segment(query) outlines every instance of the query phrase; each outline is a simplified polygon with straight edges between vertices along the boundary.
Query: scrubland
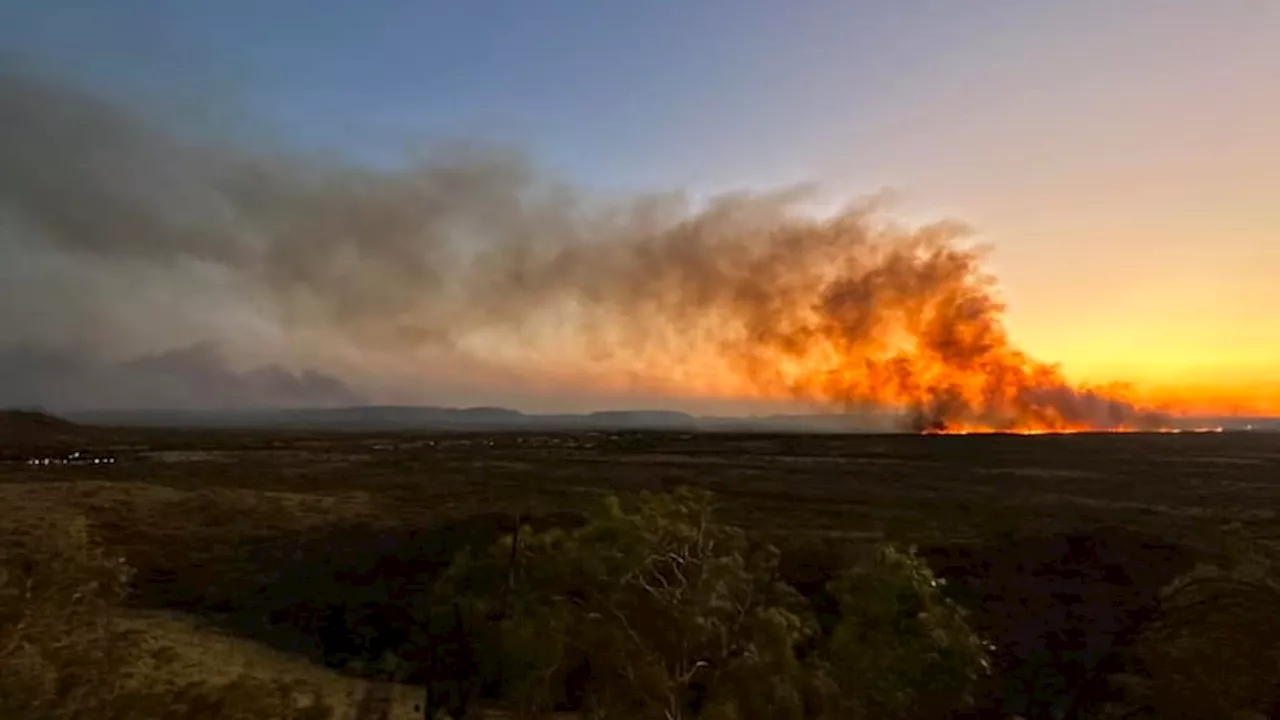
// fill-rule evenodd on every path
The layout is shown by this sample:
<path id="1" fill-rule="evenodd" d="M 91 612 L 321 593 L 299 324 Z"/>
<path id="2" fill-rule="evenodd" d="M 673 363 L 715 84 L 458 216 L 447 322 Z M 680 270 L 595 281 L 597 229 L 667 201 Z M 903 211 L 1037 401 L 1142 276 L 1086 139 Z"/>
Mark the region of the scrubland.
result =
<path id="1" fill-rule="evenodd" d="M 6 717 L 347 718 L 419 717 L 426 698 L 456 713 L 465 695 L 472 716 L 659 717 L 1181 717 L 1276 716 L 1280 704 L 1280 622 L 1273 618 L 1280 582 L 1271 564 L 1280 535 L 1280 434 L 1140 435 L 1036 437 L 794 436 L 687 434 L 388 434 L 142 430 L 73 431 L 61 426 L 57 434 L 6 444 L 0 471 L 0 713 Z M 23 458 L 78 450 L 112 455 L 112 465 L 27 466 Z"/>

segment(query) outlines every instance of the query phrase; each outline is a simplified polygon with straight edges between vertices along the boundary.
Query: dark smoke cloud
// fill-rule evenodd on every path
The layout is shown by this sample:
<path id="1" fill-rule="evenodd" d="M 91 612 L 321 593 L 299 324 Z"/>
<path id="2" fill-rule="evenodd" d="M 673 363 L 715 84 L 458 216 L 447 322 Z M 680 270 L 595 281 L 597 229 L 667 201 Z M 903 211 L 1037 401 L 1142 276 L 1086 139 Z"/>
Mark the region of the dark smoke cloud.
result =
<path id="1" fill-rule="evenodd" d="M 75 87 L 14 73 L 0 73 L 0 261 L 4 261 L 0 348 L 23 380 L 0 380 L 0 388 L 83 406 L 124 403 L 135 396 L 175 405 L 347 402 L 358 396 L 322 370 L 352 385 L 408 394 L 488 376 L 582 388 L 589 377 L 607 384 L 816 399 L 837 408 L 876 404 L 889 396 L 930 423 L 959 421 L 1007 427 L 1024 419 L 1112 425 L 1135 422 L 1135 408 L 1107 396 L 1073 390 L 1048 366 L 1032 362 L 1008 345 L 992 280 L 980 271 L 981 254 L 959 246 L 965 228 L 945 223 L 911 230 L 883 223 L 867 205 L 819 221 L 797 210 L 803 191 L 723 196 L 695 209 L 678 195 L 657 195 L 610 203 L 592 200 L 548 180 L 515 154 L 453 147 L 393 169 L 375 169 L 334 159 L 255 149 L 175 133 L 128 109 Z"/>
<path id="2" fill-rule="evenodd" d="M 92 362 L 79 355 L 45 349 L 11 348 L 0 351 L 1 403 L 5 406 L 59 409 L 87 408 L 102 409 L 222 409 L 339 406 L 358 404 L 362 397 L 337 379 L 314 371 L 294 373 L 269 364 L 241 372 L 232 371 L 213 345 L 202 344 L 114 363 Z"/>

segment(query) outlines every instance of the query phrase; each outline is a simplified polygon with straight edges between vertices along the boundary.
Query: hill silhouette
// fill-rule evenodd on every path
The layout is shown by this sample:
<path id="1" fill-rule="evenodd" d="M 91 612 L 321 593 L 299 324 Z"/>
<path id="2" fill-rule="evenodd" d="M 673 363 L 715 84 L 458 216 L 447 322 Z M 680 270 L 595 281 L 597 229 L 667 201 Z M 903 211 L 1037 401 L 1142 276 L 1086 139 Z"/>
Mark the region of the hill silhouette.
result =
<path id="1" fill-rule="evenodd" d="M 368 432 L 413 430 L 432 431 L 523 431 L 534 432 L 611 431 L 841 433 L 915 432 L 910 420 L 890 411 L 863 411 L 854 413 L 780 414 L 744 416 L 707 416 L 660 409 L 640 410 L 606 410 L 584 413 L 538 414 L 505 407 L 457 407 L 394 405 L 368 405 L 337 407 L 225 409 L 142 409 L 91 410 L 66 413 L 83 430 L 90 428 L 169 427 L 243 429 L 267 428 L 360 431 Z M 1280 431 L 1280 418 L 1216 417 L 1179 417 L 1175 424 L 1182 427 L 1220 427 L 1232 430 Z"/>
<path id="2" fill-rule="evenodd" d="M 0 410 L 0 452 L 6 452 L 21 448 L 25 449 L 63 446 L 90 439 L 96 434 L 93 429 L 44 412 L 28 410 Z"/>
<path id="3" fill-rule="evenodd" d="M 118 427 L 262 428 L 269 427 L 326 430 L 380 431 L 387 430 L 558 431 L 606 431 L 637 430 L 689 432 L 703 430 L 740 431 L 788 431 L 811 432 L 892 430 L 901 428 L 882 419 L 843 415 L 736 417 L 695 416 L 684 412 L 664 410 L 608 410 L 584 413 L 537 414 L 501 407 L 375 406 L 328 408 L 217 410 L 112 410 L 69 413 L 72 420 L 90 425 Z"/>

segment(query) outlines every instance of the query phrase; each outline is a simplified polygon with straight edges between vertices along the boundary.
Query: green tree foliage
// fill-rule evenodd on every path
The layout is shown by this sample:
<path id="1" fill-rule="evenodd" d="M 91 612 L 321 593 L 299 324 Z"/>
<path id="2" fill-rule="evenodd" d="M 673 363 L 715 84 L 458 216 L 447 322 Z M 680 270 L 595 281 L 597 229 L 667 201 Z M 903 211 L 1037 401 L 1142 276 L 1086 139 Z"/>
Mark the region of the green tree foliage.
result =
<path id="1" fill-rule="evenodd" d="M 830 588 L 839 603 L 841 618 L 828 644 L 825 671 L 839 691 L 840 717 L 882 718 L 937 717 L 973 701 L 972 693 L 981 676 L 989 669 L 983 642 L 968 626 L 962 610 L 941 594 L 940 583 L 920 558 L 887 545 L 883 546 L 832 581 Z"/>
<path id="2" fill-rule="evenodd" d="M 986 660 L 959 610 L 945 600 L 928 568 L 912 554 L 885 547 L 842 564 L 825 588 L 839 609 L 837 620 L 819 623 L 811 601 L 782 579 L 780 550 L 715 519 L 712 495 L 688 489 L 666 494 L 645 494 L 626 504 L 609 497 L 583 527 L 536 532 L 524 527 L 517 537 L 461 552 L 441 579 L 412 644 L 428 647 L 462 622 L 471 638 L 482 673 L 515 711 L 532 716 L 562 705 L 578 706 L 585 717 L 731 720 L 944 716 L 963 705 Z M 129 566 L 95 542 L 88 524 L 79 518 L 18 545 L 6 544 L 0 557 L 0 717 L 61 718 L 325 718 L 330 711 L 320 703 L 301 707 L 299 696 L 319 697 L 315 690 L 249 677 L 215 685 L 187 680 L 159 682 L 146 673 L 159 661 L 141 655 L 152 645 L 113 622 L 130 581 Z M 391 675 L 413 670 L 414 658 L 381 657 Z"/>
<path id="3" fill-rule="evenodd" d="M 957 608 L 943 599 L 928 568 L 914 556 L 885 548 L 832 581 L 831 590 L 840 600 L 842 619 L 829 639 L 824 637 L 808 601 L 780 578 L 778 548 L 753 541 L 740 529 L 714 521 L 712 496 L 686 488 L 670 494 L 643 494 L 631 508 L 610 497 L 584 528 L 523 534 L 513 554 L 510 537 L 485 551 L 462 553 L 437 588 L 444 598 L 464 598 L 473 617 L 502 617 L 488 643 L 488 672 L 500 677 L 505 697 L 520 710 L 533 715 L 573 698 L 575 677 L 588 677 L 581 705 L 589 716 L 733 719 L 826 717 L 920 717 L 921 702 L 941 714 L 963 705 L 985 662 L 982 646 Z M 476 592 L 497 586 L 502 592 Z"/>

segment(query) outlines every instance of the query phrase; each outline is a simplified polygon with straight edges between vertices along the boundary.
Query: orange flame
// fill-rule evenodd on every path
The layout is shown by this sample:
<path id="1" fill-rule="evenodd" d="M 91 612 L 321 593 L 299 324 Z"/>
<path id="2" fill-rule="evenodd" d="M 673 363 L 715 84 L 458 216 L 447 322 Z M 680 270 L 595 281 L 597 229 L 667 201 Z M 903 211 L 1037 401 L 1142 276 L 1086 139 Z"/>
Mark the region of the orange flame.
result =
<path id="1" fill-rule="evenodd" d="M 915 430 L 936 433 L 1006 432 L 1019 433 L 1134 432 L 1176 429 L 1169 415 L 1138 405 L 1123 386 L 1074 387 L 1056 366 L 1032 359 L 1011 344 L 1003 323 L 1004 304 L 996 298 L 994 279 L 980 271 L 979 252 L 956 245 L 957 228 L 937 225 L 908 236 L 874 237 L 865 234 L 825 259 L 830 272 L 825 281 L 806 286 L 793 307 L 758 318 L 758 325 L 747 325 L 748 346 L 742 348 L 738 368 L 756 383 L 785 388 L 791 395 L 851 407 L 899 408 L 907 413 Z"/>
<path id="2" fill-rule="evenodd" d="M 1004 304 L 998 299 L 994 278 L 981 270 L 981 251 L 957 244 L 965 229 L 947 222 L 914 230 L 872 228 L 867 212 L 852 211 L 823 222 L 789 216 L 771 228 L 750 230 L 747 238 L 699 226 L 702 217 L 639 245 L 638 262 L 675 257 L 684 265 L 674 269 L 658 262 L 642 291 L 664 327 L 678 327 L 683 362 L 676 363 L 668 351 L 655 358 L 664 367 L 698 368 L 700 381 L 712 374 L 714 386 L 746 385 L 758 397 L 788 396 L 854 410 L 868 408 L 901 410 L 914 430 L 931 433 L 1047 433 L 1176 431 L 1172 416 L 1139 403 L 1125 386 L 1074 386 L 1055 365 L 1032 359 L 1012 344 L 1003 323 Z"/>
<path id="3" fill-rule="evenodd" d="M 902 413 L 915 431 L 1043 433 L 1172 431 L 1179 425 L 1169 413 L 1143 404 L 1130 388 L 1114 385 L 1075 385 L 1058 366 L 1032 358 L 1010 342 L 994 278 L 982 269 L 983 250 L 960 245 L 967 229 L 950 222 L 909 229 L 875 222 L 874 208 L 858 207 L 824 220 L 792 213 L 786 197 L 732 196 L 700 212 L 664 220 L 661 212 L 640 212 L 605 242 L 571 243 L 554 251 L 499 254 L 469 286 L 494 288 L 488 295 L 470 295 L 460 317 L 504 337 L 511 328 L 525 330 L 514 356 L 527 367 L 531 348 L 547 349 L 546 367 L 572 370 L 576 385 L 593 373 L 619 385 L 641 385 L 694 395 L 797 399 L 848 411 L 887 410 Z M 554 319 L 543 326 L 531 322 L 534 317 Z"/>
<path id="4" fill-rule="evenodd" d="M 939 430 L 925 430 L 922 434 L 955 435 L 979 435 L 1002 434 L 1025 436 L 1086 434 L 1096 433 L 1101 434 L 1128 434 L 1143 433 L 1166 434 L 1204 434 L 1225 432 L 1223 427 L 1170 428 L 1142 429 L 1123 427 L 1100 429 L 1096 428 L 1078 427 L 1059 429 L 1046 429 L 1024 428 L 1002 431 L 980 427 L 958 427 Z"/>

